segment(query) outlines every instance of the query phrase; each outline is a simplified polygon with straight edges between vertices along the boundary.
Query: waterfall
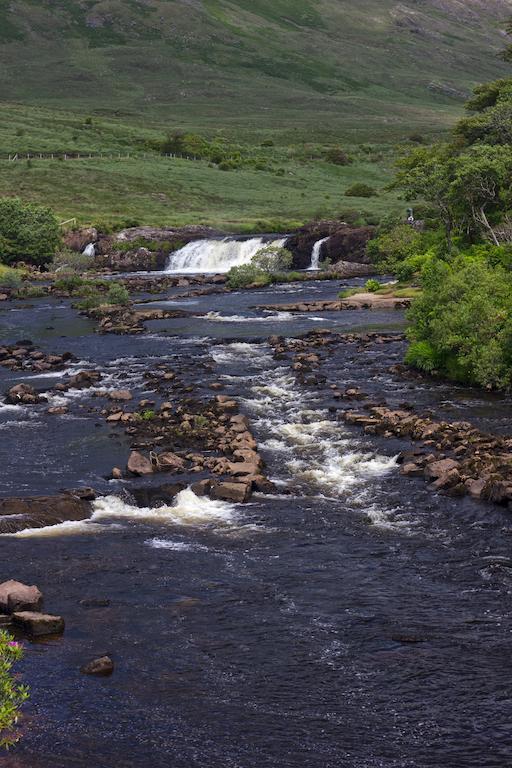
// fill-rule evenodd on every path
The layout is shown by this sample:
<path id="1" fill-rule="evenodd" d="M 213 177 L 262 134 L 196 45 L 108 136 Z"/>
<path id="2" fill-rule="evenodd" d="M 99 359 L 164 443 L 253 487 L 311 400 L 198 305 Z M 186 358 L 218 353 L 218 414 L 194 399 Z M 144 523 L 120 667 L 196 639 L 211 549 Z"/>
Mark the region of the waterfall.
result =
<path id="1" fill-rule="evenodd" d="M 320 269 L 320 261 L 322 249 L 323 244 L 331 238 L 329 237 L 325 237 L 315 243 L 312 251 L 311 264 L 308 269 L 311 271 L 316 271 Z"/>
<path id="2" fill-rule="evenodd" d="M 96 251 L 94 243 L 90 243 L 84 248 L 82 252 L 84 256 L 90 257 L 94 257 L 96 253 Z"/>
<path id="3" fill-rule="evenodd" d="M 166 270 L 167 272 L 186 273 L 226 273 L 232 267 L 250 263 L 253 257 L 265 246 L 283 247 L 287 238 L 278 239 L 269 241 L 262 237 L 240 240 L 228 237 L 221 240 L 209 239 L 198 240 L 189 243 L 181 249 L 170 255 Z"/>

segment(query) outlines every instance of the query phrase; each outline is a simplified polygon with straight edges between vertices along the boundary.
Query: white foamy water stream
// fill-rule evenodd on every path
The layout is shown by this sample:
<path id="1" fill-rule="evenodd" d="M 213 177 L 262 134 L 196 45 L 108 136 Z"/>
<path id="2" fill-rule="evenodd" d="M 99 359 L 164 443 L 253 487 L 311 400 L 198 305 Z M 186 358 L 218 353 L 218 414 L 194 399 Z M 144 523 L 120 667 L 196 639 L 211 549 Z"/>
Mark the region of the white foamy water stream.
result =
<path id="1" fill-rule="evenodd" d="M 323 244 L 331 238 L 328 236 L 316 242 L 313 247 L 310 266 L 308 271 L 318 271 L 320 268 L 320 262 Z"/>
<path id="2" fill-rule="evenodd" d="M 396 510 L 383 508 L 375 502 L 375 480 L 396 471 L 396 458 L 369 451 L 339 422 L 329 418 L 328 411 L 319 407 L 314 394 L 300 389 L 288 367 L 275 367 L 272 357 L 265 345 L 235 343 L 214 348 L 211 353 L 215 361 L 226 369 L 240 368 L 245 372 L 237 376 L 230 373 L 223 374 L 226 380 L 246 379 L 249 383 L 249 393 L 244 400 L 247 412 L 252 416 L 261 449 L 275 455 L 273 480 L 279 485 L 286 485 L 290 490 L 297 489 L 301 495 L 316 495 L 345 501 L 352 507 L 363 510 L 374 523 L 386 527 L 391 526 L 390 519 Z M 397 521 L 393 525 L 403 524 Z"/>
<path id="3" fill-rule="evenodd" d="M 212 527 L 217 528 L 235 526 L 239 518 L 236 505 L 195 495 L 191 489 L 187 487 L 177 495 L 172 505 L 165 505 L 155 508 L 139 507 L 117 496 L 113 495 L 98 498 L 92 504 L 93 512 L 90 518 L 82 521 L 69 521 L 56 525 L 39 528 L 31 528 L 12 534 L 4 534 L 4 536 L 19 538 L 58 537 L 88 533 L 96 533 L 121 527 L 119 524 L 113 526 L 100 521 L 138 521 L 142 523 L 189 527 Z"/>
<path id="4" fill-rule="evenodd" d="M 262 237 L 240 240 L 228 237 L 221 240 L 208 239 L 204 240 L 199 240 L 189 243 L 181 249 L 170 255 L 166 271 L 172 273 L 222 273 L 227 272 L 233 267 L 250 263 L 255 255 L 262 249 L 268 246 L 283 247 L 287 238 L 281 238 L 271 241 L 267 241 Z"/>

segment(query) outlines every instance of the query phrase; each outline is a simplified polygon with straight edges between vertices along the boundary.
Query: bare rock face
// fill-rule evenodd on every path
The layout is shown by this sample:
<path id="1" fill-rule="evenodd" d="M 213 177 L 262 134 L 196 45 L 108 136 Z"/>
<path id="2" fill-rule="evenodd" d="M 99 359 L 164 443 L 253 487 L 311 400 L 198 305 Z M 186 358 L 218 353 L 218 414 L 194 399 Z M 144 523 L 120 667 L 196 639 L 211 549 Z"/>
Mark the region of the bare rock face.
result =
<path id="1" fill-rule="evenodd" d="M 65 623 L 63 618 L 58 616 L 29 611 L 22 611 L 13 614 L 14 623 L 20 627 L 25 632 L 33 637 L 38 637 L 51 635 L 62 634 L 65 628 Z"/>
<path id="2" fill-rule="evenodd" d="M 36 612 L 40 611 L 43 601 L 43 596 L 39 589 L 35 586 L 29 586 L 14 580 L 10 580 L 0 584 L 0 610 L 4 613 L 12 613 L 22 611 L 29 611 Z"/>
<path id="3" fill-rule="evenodd" d="M 341 221 L 321 221 L 308 224 L 301 228 L 287 240 L 285 247 L 293 253 L 293 268 L 298 269 L 306 269 L 310 266 L 313 249 L 316 242 L 325 238 L 330 238 L 323 243 L 321 251 L 321 259 L 329 258 L 333 264 L 337 262 L 368 264 L 369 260 L 366 254 L 367 242 L 375 236 L 375 229 L 371 227 L 353 227 Z"/>
<path id="4" fill-rule="evenodd" d="M 128 390 L 113 390 L 108 393 L 108 397 L 113 401 L 120 402 L 129 401 L 133 398 L 132 393 Z"/>
<path id="5" fill-rule="evenodd" d="M 114 664 L 112 660 L 109 656 L 104 656 L 93 660 L 82 666 L 80 671 L 84 674 L 94 676 L 99 676 L 103 677 L 110 676 L 114 670 Z"/>
<path id="6" fill-rule="evenodd" d="M 432 462 L 427 465 L 424 472 L 426 478 L 432 480 L 437 480 L 446 475 L 453 470 L 457 470 L 459 466 L 458 462 L 452 459 L 443 459 L 441 460 Z"/>
<path id="7" fill-rule="evenodd" d="M 153 473 L 153 466 L 150 460 L 137 451 L 133 451 L 130 455 L 128 460 L 127 467 L 128 471 L 135 475 L 139 476 L 148 475 Z"/>
<path id="8" fill-rule="evenodd" d="M 65 246 L 74 251 L 82 252 L 87 245 L 94 243 L 98 240 L 98 231 L 93 227 L 86 227 L 70 231 L 65 234 L 63 239 Z"/>
<path id="9" fill-rule="evenodd" d="M 171 452 L 166 452 L 158 455 L 157 460 L 157 466 L 160 471 L 171 471 L 180 472 L 184 470 L 185 464 L 184 460 L 179 456 Z"/>

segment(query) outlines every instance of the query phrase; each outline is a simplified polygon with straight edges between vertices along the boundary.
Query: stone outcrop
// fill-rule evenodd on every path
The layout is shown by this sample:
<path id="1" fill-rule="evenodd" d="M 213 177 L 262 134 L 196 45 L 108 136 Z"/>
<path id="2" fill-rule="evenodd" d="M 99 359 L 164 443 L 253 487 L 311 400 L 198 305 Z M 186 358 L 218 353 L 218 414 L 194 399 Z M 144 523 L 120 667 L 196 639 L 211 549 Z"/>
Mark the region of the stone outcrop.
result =
<path id="1" fill-rule="evenodd" d="M 371 227 L 354 227 L 340 221 L 318 221 L 306 225 L 290 236 L 286 242 L 286 248 L 293 253 L 293 265 L 295 269 L 306 269 L 310 266 L 312 253 L 315 243 L 324 238 L 330 238 L 322 246 L 321 259 L 329 258 L 332 265 L 341 262 L 348 263 L 369 264 L 369 259 L 366 253 L 367 242 L 375 236 L 375 229 Z"/>
<path id="2" fill-rule="evenodd" d="M 315 312 L 338 311 L 361 310 L 396 310 L 407 309 L 411 304 L 411 299 L 407 298 L 398 298 L 371 293 L 363 292 L 347 298 L 331 301 L 317 301 L 301 302 L 286 304 L 273 304 L 259 305 L 255 308 L 262 310 L 275 311 L 282 312 Z"/>

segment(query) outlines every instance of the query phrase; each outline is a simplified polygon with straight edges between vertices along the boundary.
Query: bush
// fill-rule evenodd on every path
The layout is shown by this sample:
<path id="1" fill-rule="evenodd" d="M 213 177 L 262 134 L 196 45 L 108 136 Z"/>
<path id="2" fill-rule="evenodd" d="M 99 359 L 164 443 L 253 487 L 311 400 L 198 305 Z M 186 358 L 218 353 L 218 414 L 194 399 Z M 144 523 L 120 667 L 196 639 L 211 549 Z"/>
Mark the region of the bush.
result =
<path id="1" fill-rule="evenodd" d="M 449 264 L 438 259 L 432 259 L 424 266 L 422 279 L 423 293 L 413 304 L 408 316 L 413 323 L 408 333 L 412 343 L 407 356 L 408 362 L 427 371 L 432 366 L 446 377 L 463 382 L 490 388 L 512 389 L 512 274 L 501 267 L 491 267 L 482 262 L 467 260 L 462 255 Z"/>
<path id="2" fill-rule="evenodd" d="M 326 153 L 326 159 L 329 163 L 341 166 L 346 166 L 351 164 L 354 160 L 343 150 L 337 147 L 329 149 Z"/>
<path id="3" fill-rule="evenodd" d="M 0 631 L 0 746 L 7 749 L 18 741 L 15 730 L 20 717 L 20 709 L 22 705 L 29 697 L 29 692 L 27 687 L 19 684 L 11 674 L 12 667 L 23 658 L 23 647 L 17 642 L 6 631 Z"/>
<path id="4" fill-rule="evenodd" d="M 357 183 L 349 187 L 345 192 L 345 197 L 351 197 L 368 198 L 378 196 L 378 192 L 372 187 L 366 184 L 362 183 Z"/>
<path id="5" fill-rule="evenodd" d="M 40 266 L 48 263 L 52 260 L 61 240 L 59 225 L 55 216 L 49 208 L 25 202 L 17 198 L 2 198 L 0 202 L 0 261 L 7 264 L 22 260 L 28 263 Z"/>
<path id="6" fill-rule="evenodd" d="M 49 271 L 64 273 L 82 273 L 92 268 L 94 264 L 94 258 L 70 249 L 65 248 L 58 251 L 52 261 L 48 266 Z"/>
<path id="7" fill-rule="evenodd" d="M 23 273 L 19 270 L 7 267 L 0 265 L 0 288 L 7 289 L 12 289 L 14 290 L 19 288 L 21 284 L 23 276 Z"/>
<path id="8" fill-rule="evenodd" d="M 270 245 L 263 248 L 255 254 L 251 263 L 266 273 L 272 274 L 289 269 L 292 265 L 293 261 L 293 256 L 291 252 L 284 248 L 280 248 Z"/>
<path id="9" fill-rule="evenodd" d="M 395 272 L 399 264 L 405 260 L 417 254 L 421 249 L 421 235 L 417 231 L 407 224 L 400 224 L 389 231 L 381 235 L 367 244 L 367 253 L 370 257 L 371 261 L 382 271 L 389 272 Z"/>
<path id="10" fill-rule="evenodd" d="M 379 290 L 382 287 L 380 282 L 374 279 L 370 279 L 366 282 L 365 287 L 368 292 L 374 293 Z"/>
<path id="11" fill-rule="evenodd" d="M 128 291 L 125 286 L 118 283 L 113 283 L 110 287 L 108 292 L 106 298 L 107 303 L 112 304 L 127 305 L 130 301 L 130 296 Z"/>
<path id="12" fill-rule="evenodd" d="M 252 284 L 263 287 L 272 284 L 272 277 L 267 273 L 252 263 L 233 267 L 229 271 L 227 275 L 227 283 L 230 289 L 238 289 L 245 288 Z"/>

